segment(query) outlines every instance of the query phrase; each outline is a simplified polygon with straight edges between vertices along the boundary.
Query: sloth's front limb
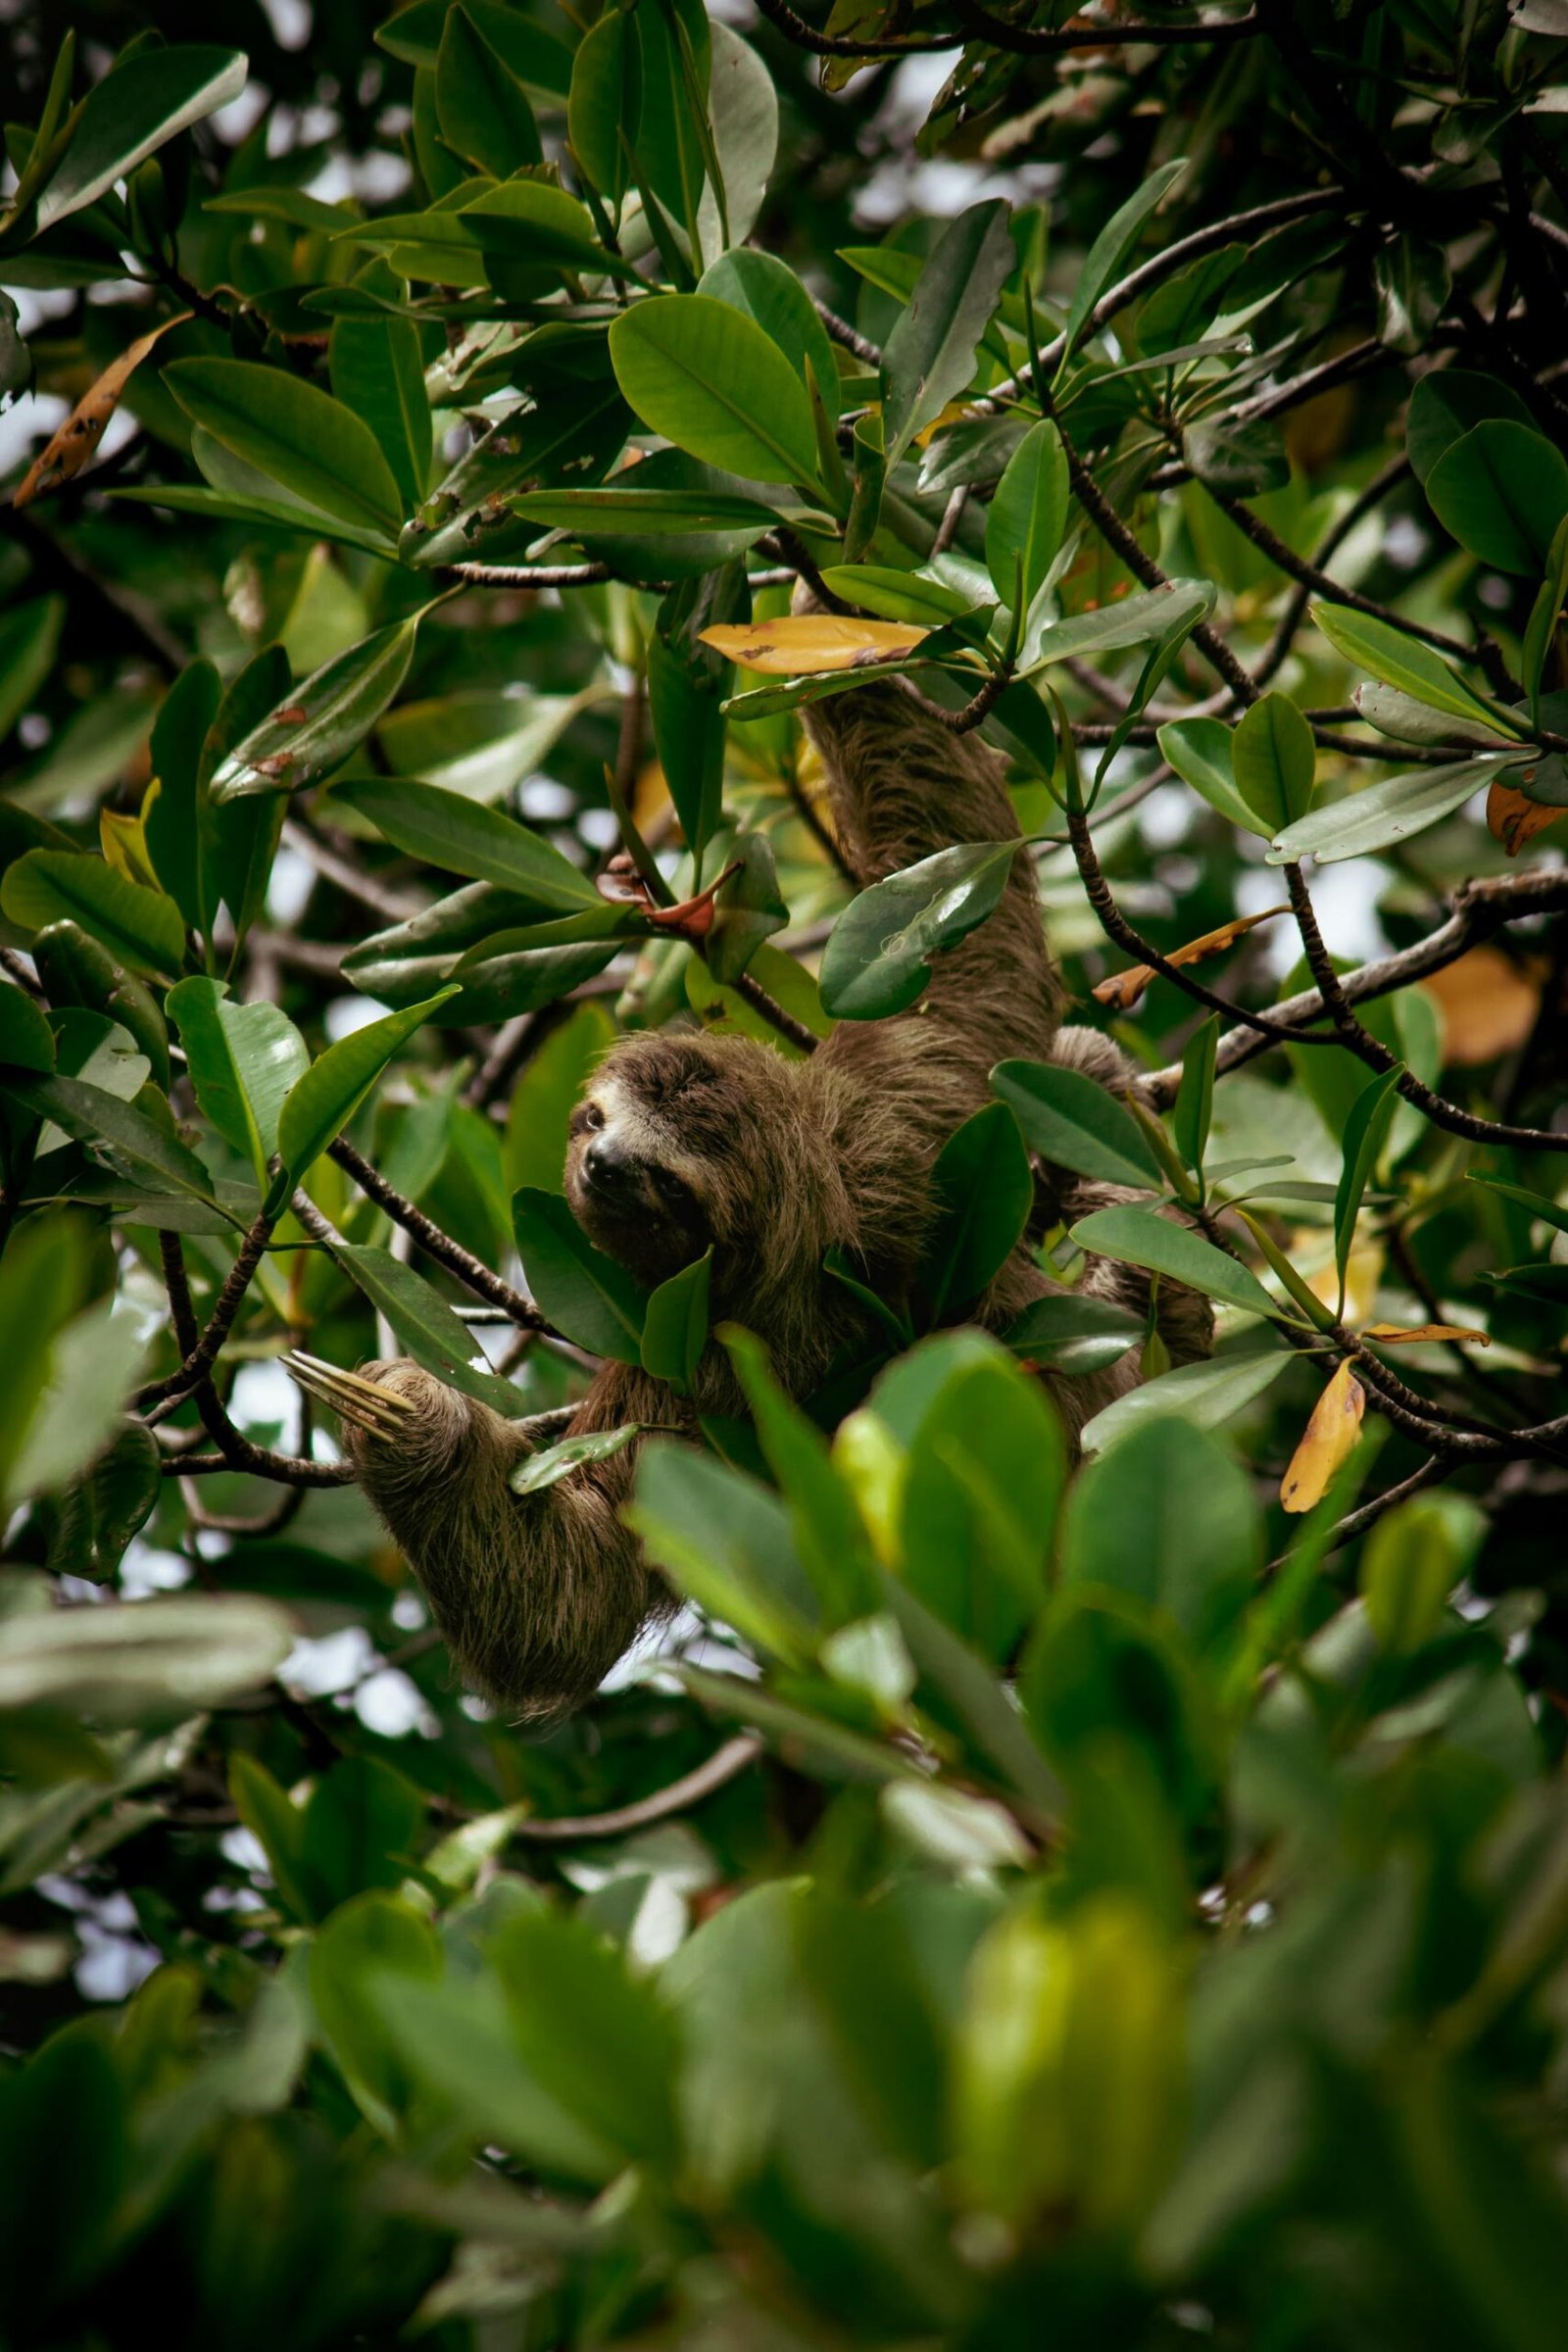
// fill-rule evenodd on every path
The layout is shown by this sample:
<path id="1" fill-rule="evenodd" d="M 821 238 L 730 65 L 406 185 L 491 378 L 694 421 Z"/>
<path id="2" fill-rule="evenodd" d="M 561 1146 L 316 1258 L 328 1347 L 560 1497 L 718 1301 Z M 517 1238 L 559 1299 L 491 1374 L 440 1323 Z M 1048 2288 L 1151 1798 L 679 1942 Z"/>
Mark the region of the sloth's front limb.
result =
<path id="1" fill-rule="evenodd" d="M 617 1512 L 629 1490 L 636 1446 L 571 1473 L 536 1494 L 517 1495 L 508 1484 L 512 1471 L 535 1446 L 539 1433 L 452 1389 L 407 1358 L 368 1364 L 358 1377 L 400 1403 L 368 1410 L 351 1386 L 341 1393 L 344 1444 L 364 1490 L 414 1568 L 464 1682 L 511 1715 L 548 1716 L 583 1703 L 631 1642 L 646 1618 L 666 1603 L 664 1589 L 653 1581 Z M 576 1429 L 608 1425 L 616 1416 L 591 1417 L 591 1400 L 575 1417 Z"/>

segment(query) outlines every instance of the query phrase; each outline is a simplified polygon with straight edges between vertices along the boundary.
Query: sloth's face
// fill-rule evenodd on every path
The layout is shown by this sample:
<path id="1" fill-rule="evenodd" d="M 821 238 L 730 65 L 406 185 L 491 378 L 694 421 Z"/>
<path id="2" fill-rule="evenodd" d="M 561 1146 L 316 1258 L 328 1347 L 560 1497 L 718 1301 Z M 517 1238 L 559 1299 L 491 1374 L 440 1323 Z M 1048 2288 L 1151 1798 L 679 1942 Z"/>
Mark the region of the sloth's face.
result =
<path id="1" fill-rule="evenodd" d="M 683 1141 L 679 1121 L 679 1089 L 664 1102 L 616 1074 L 612 1061 L 600 1073 L 571 1116 L 565 1177 L 569 1205 L 592 1241 L 646 1285 L 655 1286 L 703 1254 L 713 1238 L 705 1199 L 706 1160 Z"/>

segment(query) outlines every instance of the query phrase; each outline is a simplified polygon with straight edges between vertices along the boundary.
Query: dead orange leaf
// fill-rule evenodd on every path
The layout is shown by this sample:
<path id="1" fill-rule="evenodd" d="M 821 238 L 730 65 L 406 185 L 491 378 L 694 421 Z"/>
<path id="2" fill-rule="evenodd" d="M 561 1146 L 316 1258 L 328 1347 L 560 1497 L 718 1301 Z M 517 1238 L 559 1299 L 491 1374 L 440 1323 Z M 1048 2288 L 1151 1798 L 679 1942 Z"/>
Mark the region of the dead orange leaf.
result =
<path id="1" fill-rule="evenodd" d="M 1521 1046 L 1533 1030 L 1540 1010 L 1542 966 L 1533 958 L 1519 964 L 1494 945 L 1482 945 L 1467 952 L 1451 964 L 1427 976 L 1420 985 L 1438 1004 L 1443 1014 L 1446 1065 L 1480 1065 Z"/>
<path id="2" fill-rule="evenodd" d="M 1482 1346 L 1491 1346 L 1491 1336 L 1477 1328 L 1453 1326 L 1444 1323 L 1431 1323 L 1416 1327 L 1400 1327 L 1388 1324 L 1377 1324 L 1366 1328 L 1361 1336 L 1382 1346 L 1413 1345 L 1429 1341 L 1473 1343 Z"/>
<path id="3" fill-rule="evenodd" d="M 1367 1396 L 1348 1358 L 1331 1379 L 1318 1402 L 1284 1476 L 1280 1491 L 1281 1506 L 1290 1514 L 1309 1511 L 1322 1497 L 1336 1472 L 1356 1445 Z"/>
<path id="4" fill-rule="evenodd" d="M 68 483 L 90 460 L 117 410 L 131 373 L 164 334 L 193 316 L 189 311 L 164 322 L 134 342 L 98 377 L 29 467 L 14 496 L 14 506 L 19 509 Z"/>
<path id="5" fill-rule="evenodd" d="M 863 619 L 847 615 L 791 615 L 747 626 L 719 625 L 701 632 L 701 641 L 740 666 L 766 673 L 794 676 L 811 672 L 839 671 L 905 659 L 913 653 L 931 630 L 921 626 Z"/>
<path id="6" fill-rule="evenodd" d="M 1253 914 L 1236 918 L 1168 953 L 1168 961 L 1179 966 L 1197 962 L 1223 953 L 1253 928 L 1289 910 L 1288 905 L 1280 905 Z M 1132 1010 L 1156 975 L 1152 966 L 1136 965 L 1100 983 L 1092 992 L 1099 1003 L 1116 1011 Z"/>
<path id="7" fill-rule="evenodd" d="M 1487 804 L 1488 830 L 1512 858 L 1540 833 L 1568 815 L 1568 808 L 1537 802 L 1512 787 L 1494 783 L 1489 789 Z"/>

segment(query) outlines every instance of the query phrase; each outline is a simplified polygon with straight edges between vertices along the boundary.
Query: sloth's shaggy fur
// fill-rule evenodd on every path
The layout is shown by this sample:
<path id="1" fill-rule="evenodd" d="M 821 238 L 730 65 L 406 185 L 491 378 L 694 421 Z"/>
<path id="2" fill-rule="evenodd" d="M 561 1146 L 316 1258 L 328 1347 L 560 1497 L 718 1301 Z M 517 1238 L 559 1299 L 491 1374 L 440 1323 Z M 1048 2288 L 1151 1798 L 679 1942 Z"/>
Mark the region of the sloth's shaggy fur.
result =
<path id="1" fill-rule="evenodd" d="M 842 1347 L 871 1337 L 867 1312 L 822 1263 L 838 1248 L 879 1296 L 896 1302 L 910 1288 L 935 1212 L 929 1170 L 944 1141 L 988 1099 L 991 1066 L 1013 1055 L 1070 1064 L 1116 1088 L 1131 1081 L 1116 1050 L 1095 1032 L 1060 1028 L 1063 992 L 1045 941 L 1031 862 L 1020 850 L 999 906 L 978 931 L 936 961 L 931 984 L 912 1011 L 889 1021 L 842 1023 L 810 1058 L 792 1063 L 761 1043 L 691 1032 L 631 1037 L 611 1049 L 573 1118 L 566 1175 L 570 1203 L 594 1240 L 646 1281 L 659 1281 L 712 1244 L 712 1321 L 739 1320 L 765 1340 L 778 1377 L 797 1398 L 817 1389 Z M 412 1433 L 392 1442 L 350 1429 L 346 1437 L 366 1491 L 414 1564 L 464 1680 L 510 1713 L 540 1716 L 581 1704 L 669 1594 L 619 1517 L 634 1479 L 638 1443 L 527 1497 L 506 1483 L 529 1440 L 514 1425 L 403 1360 L 368 1369 L 420 1407 Z M 1001 761 L 972 735 L 956 739 L 894 686 L 866 686 L 811 705 L 806 721 L 823 759 L 838 836 L 860 882 L 869 883 L 954 843 L 1005 840 L 1017 830 Z M 726 1354 L 710 1342 L 687 1403 L 635 1368 L 606 1363 L 570 1425 L 574 1435 L 635 1422 L 694 1427 L 695 1416 L 743 1409 Z M 1021 1243 L 974 1311 L 979 1323 L 1002 1329 L 1054 1286 Z M 1135 1352 L 1092 1378 L 1047 1381 L 1069 1434 L 1139 1377 Z M 1206 1352 L 1211 1331 L 1206 1301 L 1167 1286 L 1160 1295 L 1160 1328 L 1175 1362 Z M 1045 1168 L 1037 1228 L 1129 1196 Z M 1145 1310 L 1147 1280 L 1131 1269 L 1092 1259 L 1085 1288 Z"/>

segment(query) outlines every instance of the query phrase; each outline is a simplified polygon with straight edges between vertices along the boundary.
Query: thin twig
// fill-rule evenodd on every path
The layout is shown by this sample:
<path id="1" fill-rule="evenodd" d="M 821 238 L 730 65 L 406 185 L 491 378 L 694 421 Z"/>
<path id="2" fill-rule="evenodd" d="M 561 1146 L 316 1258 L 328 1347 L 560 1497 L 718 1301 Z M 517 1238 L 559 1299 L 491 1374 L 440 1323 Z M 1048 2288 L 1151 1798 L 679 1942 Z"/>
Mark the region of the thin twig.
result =
<path id="1" fill-rule="evenodd" d="M 755 1734 L 742 1734 L 723 1742 L 704 1763 L 676 1781 L 643 1798 L 612 1810 L 575 1817 L 525 1819 L 515 1825 L 512 1834 L 520 1839 L 538 1842 L 565 1842 L 624 1835 L 680 1814 L 733 1781 L 762 1753 L 763 1741 Z"/>
<path id="2" fill-rule="evenodd" d="M 433 1258 L 479 1297 L 504 1309 L 518 1329 L 548 1332 L 551 1327 L 530 1299 L 489 1269 L 390 1184 L 346 1138 L 339 1137 L 329 1148 L 329 1155 L 349 1174 L 364 1193 L 385 1210 Z"/>

